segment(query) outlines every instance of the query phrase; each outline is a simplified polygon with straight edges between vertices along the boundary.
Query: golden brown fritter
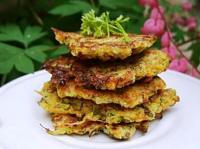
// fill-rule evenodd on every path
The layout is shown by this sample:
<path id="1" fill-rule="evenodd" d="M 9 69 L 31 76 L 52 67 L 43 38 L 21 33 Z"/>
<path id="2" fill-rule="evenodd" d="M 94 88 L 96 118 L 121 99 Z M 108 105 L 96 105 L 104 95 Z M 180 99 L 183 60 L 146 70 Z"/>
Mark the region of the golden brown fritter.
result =
<path id="1" fill-rule="evenodd" d="M 39 103 L 40 106 L 45 110 L 50 113 L 57 114 L 73 114 L 82 119 L 83 120 L 87 120 L 103 122 L 111 124 L 116 123 L 127 123 L 134 122 L 149 121 L 154 119 L 161 113 L 177 102 L 179 98 L 176 94 L 175 90 L 171 89 L 168 89 L 161 91 L 150 99 L 150 101 L 140 106 L 138 106 L 132 109 L 130 108 L 124 108 L 115 104 L 102 104 L 98 105 L 93 102 L 88 100 L 78 99 L 74 99 L 66 98 L 62 99 L 58 97 L 55 90 L 51 89 L 50 83 L 46 83 L 41 91 L 42 99 Z"/>
<path id="2" fill-rule="evenodd" d="M 123 140 L 127 140 L 129 139 L 135 134 L 136 130 L 136 126 L 135 126 L 133 122 L 133 124 L 131 123 L 127 124 L 123 124 L 111 125 L 104 125 L 103 132 L 109 136 L 113 138 Z"/>
<path id="3" fill-rule="evenodd" d="M 72 77 L 78 86 L 95 87 L 96 89 L 109 90 L 114 90 L 117 88 L 121 88 L 134 83 L 135 81 L 145 77 L 150 78 L 166 70 L 169 64 L 169 59 L 167 55 L 163 52 L 158 50 L 147 50 L 142 53 L 137 55 L 132 56 L 125 60 L 109 62 L 85 61 L 78 60 L 78 59 L 71 56 L 65 56 L 52 60 L 46 62 L 43 67 L 52 74 L 52 79 L 51 79 L 54 84 L 60 84 L 65 85 Z"/>
<path id="4" fill-rule="evenodd" d="M 124 88 L 112 91 L 104 90 L 87 89 L 87 88 L 77 86 L 75 82 L 73 80 L 64 85 L 58 85 L 57 88 L 57 93 L 60 98 L 69 97 L 80 98 L 94 101 L 97 104 L 102 104 L 115 103 L 127 108 L 132 108 L 138 105 L 149 101 L 149 98 L 155 94 L 160 90 L 164 89 L 166 85 L 164 81 L 160 78 L 159 77 L 155 77 L 154 79 L 149 82 L 138 82 L 131 86 L 125 87 Z"/>
<path id="5" fill-rule="evenodd" d="M 156 113 L 156 116 L 163 112 L 164 111 L 166 111 L 169 107 L 174 105 L 175 103 L 179 101 L 179 96 L 176 95 L 176 91 L 173 89 L 165 89 L 165 90 L 160 93 L 161 94 L 154 95 L 151 99 L 152 102 L 145 103 L 144 106 L 144 107 L 148 108 L 149 111 L 151 111 L 151 113 Z"/>
<path id="6" fill-rule="evenodd" d="M 89 135 L 90 136 L 91 136 L 101 131 L 103 126 L 103 123 L 97 122 L 87 121 L 81 122 L 78 118 L 78 117 L 71 115 L 67 114 L 63 115 L 64 114 L 61 114 L 57 115 L 52 115 L 52 119 L 53 125 L 55 129 L 55 130 L 47 130 L 48 133 L 54 135 L 60 135 L 67 134 L 69 135 L 74 134 L 83 135 L 88 133 Z"/>
<path id="7" fill-rule="evenodd" d="M 63 44 L 67 45 L 72 55 L 83 59 L 99 59 L 104 61 L 112 59 L 124 59 L 132 55 L 132 54 L 136 54 L 141 52 L 145 49 L 151 47 L 155 42 L 157 38 L 155 36 L 151 35 L 137 35 L 129 34 L 130 41 L 128 42 L 124 40 L 122 36 L 120 36 L 114 35 L 110 37 L 100 38 L 88 37 L 87 35 L 86 37 L 78 33 L 64 32 L 54 28 L 53 30 L 55 35 L 56 40 L 62 44 Z"/>
<path id="8" fill-rule="evenodd" d="M 147 122 L 135 123 L 124 124 L 126 123 L 120 124 L 106 124 L 101 122 L 91 121 L 90 120 L 84 121 L 80 121 L 77 117 L 70 115 L 66 114 L 64 115 L 60 114 L 58 115 L 52 115 L 52 120 L 55 130 L 47 130 L 47 132 L 53 135 L 58 135 L 69 134 L 67 135 L 76 134 L 80 135 L 89 134 L 89 136 L 91 136 L 102 131 L 109 136 L 116 139 L 128 139 L 132 136 L 133 136 L 136 130 L 137 129 L 138 129 L 143 132 L 146 132 L 149 126 L 149 123 Z"/>

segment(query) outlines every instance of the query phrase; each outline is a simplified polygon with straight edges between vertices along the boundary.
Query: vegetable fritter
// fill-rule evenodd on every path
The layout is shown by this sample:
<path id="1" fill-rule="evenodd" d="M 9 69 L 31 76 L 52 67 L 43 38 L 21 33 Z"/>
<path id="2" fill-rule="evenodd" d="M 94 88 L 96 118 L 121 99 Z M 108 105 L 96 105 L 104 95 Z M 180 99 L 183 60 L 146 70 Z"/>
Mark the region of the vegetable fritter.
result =
<path id="1" fill-rule="evenodd" d="M 124 59 L 132 55 L 132 54 L 136 54 L 141 52 L 145 49 L 151 47 L 155 42 L 157 38 L 155 36 L 151 35 L 139 35 L 129 34 L 128 37 L 130 41 L 128 41 L 128 42 L 124 40 L 123 36 L 117 35 L 113 35 L 109 37 L 101 38 L 97 38 L 89 36 L 84 36 L 80 34 L 76 33 L 68 32 L 64 32 L 54 28 L 53 30 L 55 35 L 56 40 L 62 44 L 63 44 L 67 45 L 72 55 L 83 59 L 99 59 L 104 61 L 114 59 Z"/>
<path id="2" fill-rule="evenodd" d="M 76 83 L 76 84 L 80 86 L 91 87 L 95 87 L 96 89 L 109 90 L 114 90 L 117 88 L 122 88 L 129 85 L 134 83 L 135 81 L 145 77 L 150 78 L 166 70 L 169 64 L 169 58 L 164 52 L 157 50 L 147 50 L 142 53 L 132 56 L 125 60 L 119 61 L 107 62 L 89 61 L 91 60 L 86 61 L 82 61 L 75 58 L 71 56 L 63 56 L 59 58 L 48 61 L 42 66 L 53 75 L 51 81 L 55 84 L 60 84 L 64 85 L 73 77 Z"/>
<path id="3" fill-rule="evenodd" d="M 116 139 L 128 139 L 132 136 L 133 136 L 136 130 L 137 129 L 138 129 L 143 132 L 146 132 L 149 126 L 149 123 L 147 122 L 135 123 L 124 124 L 126 123 L 120 124 L 105 124 L 101 122 L 93 121 L 87 120 L 89 121 L 78 121 L 80 120 L 76 117 L 71 115 L 64 115 L 60 114 L 58 115 L 52 115 L 52 120 L 55 130 L 47 130 L 48 133 L 54 135 L 60 135 L 67 134 L 69 135 L 74 134 L 83 135 L 88 133 L 89 135 L 90 136 L 91 136 L 98 133 L 102 131 L 109 136 Z"/>
<path id="4" fill-rule="evenodd" d="M 40 106 L 45 110 L 50 113 L 57 114 L 71 114 L 75 115 L 83 120 L 87 120 L 103 122 L 111 124 L 116 123 L 127 123 L 134 122 L 149 121 L 154 119 L 161 113 L 173 105 L 179 100 L 178 96 L 176 96 L 176 92 L 172 89 L 168 89 L 161 91 L 152 97 L 149 102 L 131 109 L 132 108 L 124 108 L 115 104 L 102 104 L 98 105 L 93 102 L 88 100 L 78 99 L 64 98 L 62 99 L 58 97 L 55 90 L 51 88 L 50 83 L 46 83 L 41 91 L 42 99 L 39 103 Z"/>
<path id="5" fill-rule="evenodd" d="M 113 103 L 121 105 L 122 107 L 131 108 L 149 101 L 149 98 L 155 94 L 160 90 L 164 89 L 166 87 L 165 83 L 161 78 L 157 77 L 155 77 L 149 82 L 140 82 L 136 83 L 133 85 L 116 90 L 112 91 L 102 90 L 98 90 L 81 87 L 77 86 L 75 82 L 73 80 L 64 85 L 65 86 L 61 85 L 57 86 L 57 93 L 60 98 L 69 97 L 80 98 L 94 101 L 97 104 L 104 104 Z"/>

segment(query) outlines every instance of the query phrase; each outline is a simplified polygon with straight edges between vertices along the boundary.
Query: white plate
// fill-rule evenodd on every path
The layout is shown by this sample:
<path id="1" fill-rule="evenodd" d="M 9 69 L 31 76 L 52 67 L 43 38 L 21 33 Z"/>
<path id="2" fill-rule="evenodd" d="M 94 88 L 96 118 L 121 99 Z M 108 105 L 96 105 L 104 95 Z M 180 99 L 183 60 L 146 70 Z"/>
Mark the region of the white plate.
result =
<path id="1" fill-rule="evenodd" d="M 50 75 L 44 71 L 40 71 L 33 74 L 30 74 L 15 80 L 2 87 L 0 90 L 0 149 L 64 149 L 75 148 L 90 149 L 88 148 L 107 149 L 109 148 L 118 149 L 124 148 L 129 149 L 170 149 L 195 149 L 200 148 L 200 94 L 200 81 L 196 79 L 176 72 L 170 71 L 161 74 L 161 76 L 166 82 L 168 86 L 176 89 L 177 93 L 180 97 L 180 102 L 175 106 L 165 113 L 162 120 L 158 120 L 152 123 L 148 133 L 144 134 L 137 133 L 130 141 L 117 141 L 109 138 L 102 134 L 90 138 L 87 136 L 52 136 L 46 133 L 44 129 L 39 125 L 41 124 L 47 127 L 51 127 L 51 123 L 47 113 L 40 108 L 36 102 L 40 100 L 40 96 L 35 92 L 41 89 L 43 83 L 50 79 Z"/>

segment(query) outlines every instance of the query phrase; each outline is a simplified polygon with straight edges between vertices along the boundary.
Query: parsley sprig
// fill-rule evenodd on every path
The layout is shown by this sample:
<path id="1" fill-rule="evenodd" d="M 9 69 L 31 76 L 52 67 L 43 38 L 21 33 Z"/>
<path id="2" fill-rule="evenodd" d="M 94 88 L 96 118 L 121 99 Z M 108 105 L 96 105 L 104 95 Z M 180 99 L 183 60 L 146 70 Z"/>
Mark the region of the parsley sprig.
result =
<path id="1" fill-rule="evenodd" d="M 97 38 L 104 37 L 110 37 L 111 34 L 116 35 L 121 35 L 126 39 L 128 39 L 128 35 L 121 24 L 128 21 L 129 19 L 127 16 L 126 18 L 122 15 L 121 15 L 115 20 L 111 20 L 110 17 L 109 12 L 105 12 L 100 15 L 99 17 L 95 15 L 95 13 L 94 9 L 83 15 L 81 21 L 82 19 L 81 30 L 83 35 L 89 36 L 93 36 Z"/>

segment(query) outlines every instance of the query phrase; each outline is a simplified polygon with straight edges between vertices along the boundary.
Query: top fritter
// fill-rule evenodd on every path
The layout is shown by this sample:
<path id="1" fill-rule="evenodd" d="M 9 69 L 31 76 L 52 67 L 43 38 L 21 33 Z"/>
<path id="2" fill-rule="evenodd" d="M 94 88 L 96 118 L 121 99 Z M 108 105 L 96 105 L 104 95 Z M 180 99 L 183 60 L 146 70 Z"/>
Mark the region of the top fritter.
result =
<path id="1" fill-rule="evenodd" d="M 124 59 L 134 54 L 140 53 L 141 52 L 145 49 L 150 47 L 155 43 L 156 39 L 156 37 L 152 35 L 138 35 L 130 34 L 128 35 L 129 41 L 124 40 L 124 37 L 123 37 L 119 35 L 113 35 L 109 37 L 97 38 L 89 36 L 84 36 L 78 33 L 64 32 L 54 28 L 53 30 L 55 35 L 56 40 L 67 45 L 70 51 L 73 56 L 76 56 L 82 59 L 99 59 L 105 61 L 115 59 Z"/>

